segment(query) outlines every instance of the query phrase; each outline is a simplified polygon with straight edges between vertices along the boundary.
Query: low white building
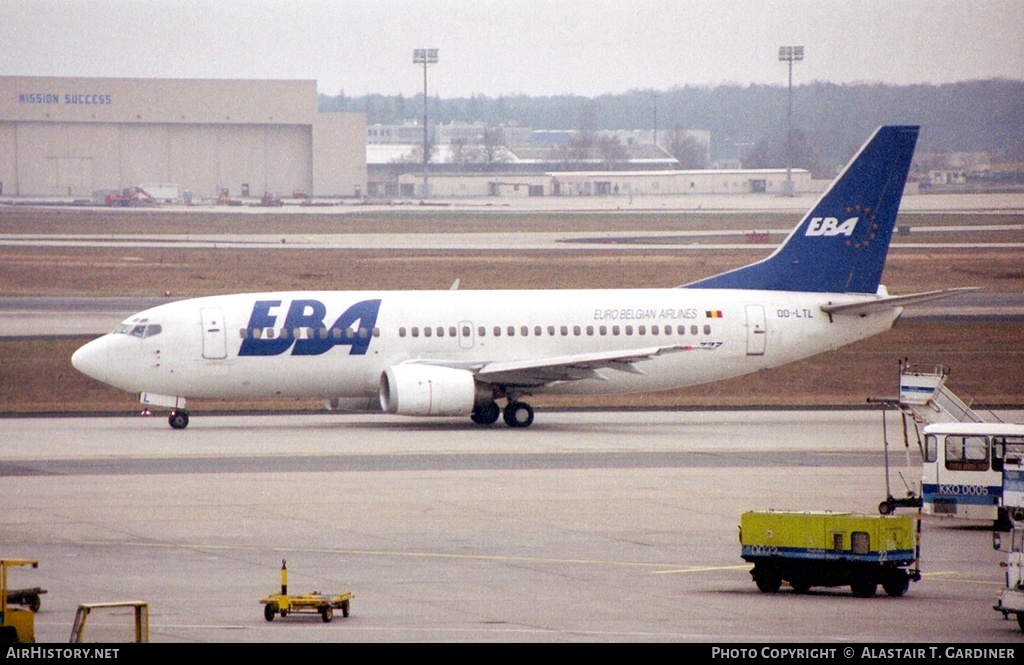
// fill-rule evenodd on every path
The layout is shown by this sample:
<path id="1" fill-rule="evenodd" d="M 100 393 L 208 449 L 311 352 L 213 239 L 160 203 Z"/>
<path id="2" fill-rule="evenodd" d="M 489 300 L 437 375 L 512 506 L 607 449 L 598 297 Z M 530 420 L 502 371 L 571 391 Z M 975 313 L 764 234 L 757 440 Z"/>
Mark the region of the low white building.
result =
<path id="1" fill-rule="evenodd" d="M 635 171 L 590 171 L 500 174 L 465 174 L 429 175 L 430 196 L 439 197 L 593 196 L 744 194 L 755 193 L 781 194 L 786 191 L 787 169 L 782 169 Z M 804 169 L 791 169 L 794 193 L 821 192 L 821 185 L 812 181 L 810 172 Z M 406 173 L 398 178 L 403 196 L 422 196 L 423 173 Z"/>

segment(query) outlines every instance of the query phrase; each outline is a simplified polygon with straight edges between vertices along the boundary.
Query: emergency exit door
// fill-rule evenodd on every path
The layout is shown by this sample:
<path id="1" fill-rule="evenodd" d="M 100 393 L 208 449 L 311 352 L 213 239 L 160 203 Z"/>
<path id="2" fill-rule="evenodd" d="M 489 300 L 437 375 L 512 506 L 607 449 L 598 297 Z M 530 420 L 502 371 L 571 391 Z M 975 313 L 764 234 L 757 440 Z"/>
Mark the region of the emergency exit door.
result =
<path id="1" fill-rule="evenodd" d="M 761 305 L 746 305 L 747 327 L 747 355 L 763 355 L 765 351 L 767 334 L 766 329 L 766 320 L 764 307 Z"/>

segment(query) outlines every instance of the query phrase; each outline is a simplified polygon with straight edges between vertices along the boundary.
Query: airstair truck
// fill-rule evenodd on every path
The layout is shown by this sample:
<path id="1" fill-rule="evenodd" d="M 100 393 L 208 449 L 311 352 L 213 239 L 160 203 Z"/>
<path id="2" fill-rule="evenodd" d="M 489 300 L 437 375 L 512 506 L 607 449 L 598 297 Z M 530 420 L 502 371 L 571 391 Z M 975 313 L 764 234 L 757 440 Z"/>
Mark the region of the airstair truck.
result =
<path id="1" fill-rule="evenodd" d="M 754 565 L 751 574 L 759 590 L 774 594 L 786 581 L 796 593 L 804 593 L 814 586 L 834 587 L 848 585 L 856 597 L 873 597 L 880 583 L 888 595 L 895 597 L 905 594 L 911 581 L 920 581 L 919 560 L 919 521 L 916 516 L 872 515 L 826 512 L 755 511 L 742 514 L 740 528 L 741 557 Z"/>
<path id="2" fill-rule="evenodd" d="M 1012 527 L 1005 533 L 994 532 L 993 537 L 993 547 L 1001 551 L 1006 544 L 1007 560 L 1003 565 L 1006 572 L 1005 585 L 994 608 L 1008 618 L 1011 614 L 1015 615 L 1020 629 L 1024 633 L 1024 522 L 1019 521 L 1024 510 L 1024 458 L 1011 459 L 1008 457 L 1003 460 L 1003 504 L 1012 520 Z"/>

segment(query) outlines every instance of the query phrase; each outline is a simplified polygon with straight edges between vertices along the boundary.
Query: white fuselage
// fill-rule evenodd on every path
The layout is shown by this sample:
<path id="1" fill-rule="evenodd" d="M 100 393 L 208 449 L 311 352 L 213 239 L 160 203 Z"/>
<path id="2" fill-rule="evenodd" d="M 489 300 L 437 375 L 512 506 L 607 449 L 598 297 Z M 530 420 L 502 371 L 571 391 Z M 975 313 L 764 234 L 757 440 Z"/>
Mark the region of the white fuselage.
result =
<path id="1" fill-rule="evenodd" d="M 93 377 L 127 391 L 191 398 L 243 399 L 277 397 L 374 398 L 380 389 L 381 375 L 387 368 L 411 361 L 472 369 L 490 363 L 571 357 L 581 354 L 655 347 L 687 347 L 686 351 L 667 353 L 635 363 L 635 372 L 603 368 L 594 376 L 521 387 L 521 393 L 615 393 L 657 391 L 705 383 L 761 370 L 829 350 L 889 329 L 900 311 L 896 309 L 860 316 L 831 317 L 819 309 L 824 304 L 869 301 L 877 296 L 834 294 L 675 288 L 623 290 L 328 292 L 319 291 L 228 295 L 173 302 L 140 313 L 121 326 L 121 334 L 109 334 L 85 346 L 75 356 L 75 365 Z M 350 313 L 354 304 L 380 301 L 371 327 Z M 147 327 L 132 334 L 133 324 Z"/>

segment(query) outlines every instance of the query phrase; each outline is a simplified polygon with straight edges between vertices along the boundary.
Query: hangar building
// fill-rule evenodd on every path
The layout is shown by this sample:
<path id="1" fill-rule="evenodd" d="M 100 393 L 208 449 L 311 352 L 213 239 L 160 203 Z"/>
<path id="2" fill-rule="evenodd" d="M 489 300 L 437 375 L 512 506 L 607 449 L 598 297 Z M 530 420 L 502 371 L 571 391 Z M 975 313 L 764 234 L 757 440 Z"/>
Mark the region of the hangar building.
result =
<path id="1" fill-rule="evenodd" d="M 53 196 L 90 197 L 98 190 L 121 190 L 149 183 L 175 184 L 181 197 L 188 190 L 196 197 L 216 197 L 226 189 L 231 196 L 260 196 L 265 192 L 288 196 L 299 190 L 320 197 L 361 197 L 366 191 L 366 119 L 363 113 L 319 113 L 315 80 L 227 80 L 87 78 L 0 76 L 0 194 L 11 196 Z"/>

